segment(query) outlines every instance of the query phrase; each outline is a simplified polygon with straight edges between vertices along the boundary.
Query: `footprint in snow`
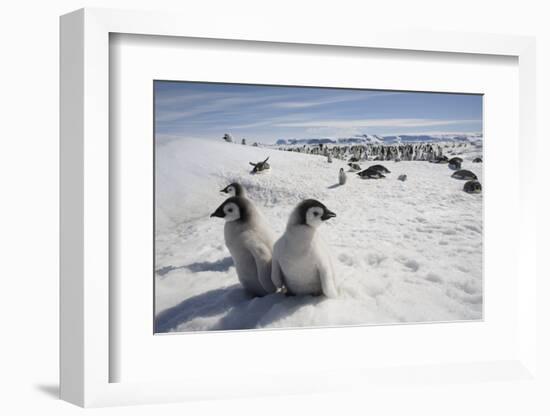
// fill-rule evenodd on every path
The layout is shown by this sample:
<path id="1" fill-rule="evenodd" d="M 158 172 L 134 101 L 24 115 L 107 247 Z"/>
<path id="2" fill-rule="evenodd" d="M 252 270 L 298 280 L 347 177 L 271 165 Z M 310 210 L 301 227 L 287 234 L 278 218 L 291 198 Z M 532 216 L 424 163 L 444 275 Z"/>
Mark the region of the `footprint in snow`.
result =
<path id="1" fill-rule="evenodd" d="M 347 254 L 346 253 L 342 253 L 338 256 L 338 260 L 342 263 L 348 266 L 353 266 L 354 264 L 355 263 L 353 258 Z"/>

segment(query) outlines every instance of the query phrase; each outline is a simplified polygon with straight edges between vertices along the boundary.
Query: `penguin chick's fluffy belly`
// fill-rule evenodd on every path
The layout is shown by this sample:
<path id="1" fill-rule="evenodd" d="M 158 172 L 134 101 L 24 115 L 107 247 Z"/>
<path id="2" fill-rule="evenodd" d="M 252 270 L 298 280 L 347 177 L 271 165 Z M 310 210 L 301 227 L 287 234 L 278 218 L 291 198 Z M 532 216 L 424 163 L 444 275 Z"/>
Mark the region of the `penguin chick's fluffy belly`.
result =
<path id="1" fill-rule="evenodd" d="M 229 222 L 225 224 L 224 232 L 226 244 L 234 261 L 239 280 L 246 289 L 258 295 L 264 295 L 268 293 L 262 286 L 258 279 L 258 273 L 256 261 L 250 252 L 249 248 L 245 246 L 244 242 L 254 245 L 254 241 L 262 238 L 258 234 L 245 226 L 236 222 Z M 271 241 L 257 241 L 260 243 L 272 243 L 272 239 L 267 230 L 263 236 L 265 240 L 271 240 Z"/>
<path id="2" fill-rule="evenodd" d="M 294 245 L 290 243 L 288 238 L 283 239 L 277 243 L 282 252 L 290 252 L 295 254 L 292 256 L 282 256 L 278 258 L 279 263 L 284 277 L 284 284 L 291 293 L 297 295 L 322 295 L 322 287 L 319 272 L 319 260 L 316 253 L 318 252 L 320 243 L 314 235 L 310 243 L 296 238 Z"/>

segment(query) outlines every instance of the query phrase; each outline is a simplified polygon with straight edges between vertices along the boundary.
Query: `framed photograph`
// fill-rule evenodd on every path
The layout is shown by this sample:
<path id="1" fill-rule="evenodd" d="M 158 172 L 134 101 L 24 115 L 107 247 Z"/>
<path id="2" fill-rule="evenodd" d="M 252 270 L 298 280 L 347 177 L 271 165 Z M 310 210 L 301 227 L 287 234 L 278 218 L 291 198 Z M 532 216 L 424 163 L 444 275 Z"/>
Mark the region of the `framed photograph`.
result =
<path id="1" fill-rule="evenodd" d="M 220 330 L 290 328 L 393 323 L 479 320 L 483 319 L 482 249 L 483 95 L 471 93 L 442 93 L 172 81 L 154 80 L 155 131 L 155 333 Z"/>
<path id="2" fill-rule="evenodd" d="M 377 30 L 326 37 L 321 27 L 305 33 L 268 26 L 236 34 L 229 25 L 205 29 L 188 16 L 86 9 L 61 17 L 61 397 L 80 406 L 96 406 L 327 391 L 378 384 L 444 381 L 521 380 L 534 376 L 535 320 L 534 220 L 528 214 L 534 201 L 527 149 L 534 140 L 534 39 L 476 34 L 391 33 Z"/>

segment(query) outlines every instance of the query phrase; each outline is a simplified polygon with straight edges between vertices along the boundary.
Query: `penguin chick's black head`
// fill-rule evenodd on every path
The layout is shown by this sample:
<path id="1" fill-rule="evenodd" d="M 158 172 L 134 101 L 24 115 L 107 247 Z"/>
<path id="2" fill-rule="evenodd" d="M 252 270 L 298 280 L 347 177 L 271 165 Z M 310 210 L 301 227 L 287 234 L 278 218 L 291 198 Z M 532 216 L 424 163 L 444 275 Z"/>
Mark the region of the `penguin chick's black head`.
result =
<path id="1" fill-rule="evenodd" d="M 298 212 L 298 223 L 304 225 L 308 225 L 307 216 L 308 211 L 313 208 L 319 208 L 319 210 L 314 210 L 313 213 L 314 216 L 318 216 L 321 221 L 325 221 L 336 216 L 336 214 L 328 209 L 326 206 L 317 200 L 313 199 L 308 199 L 303 201 L 299 204 L 297 208 Z"/>
<path id="2" fill-rule="evenodd" d="M 233 220 L 245 221 L 248 219 L 250 212 L 247 200 L 241 197 L 230 197 L 223 202 L 209 217 L 220 217 L 218 218 L 235 217 Z M 233 211 L 238 208 L 238 212 Z M 237 214 L 239 218 L 236 218 Z"/>
<path id="3" fill-rule="evenodd" d="M 221 190 L 220 192 L 227 193 L 225 194 L 233 193 L 232 197 L 233 196 L 243 196 L 243 188 L 240 184 L 235 182 L 230 184 Z"/>

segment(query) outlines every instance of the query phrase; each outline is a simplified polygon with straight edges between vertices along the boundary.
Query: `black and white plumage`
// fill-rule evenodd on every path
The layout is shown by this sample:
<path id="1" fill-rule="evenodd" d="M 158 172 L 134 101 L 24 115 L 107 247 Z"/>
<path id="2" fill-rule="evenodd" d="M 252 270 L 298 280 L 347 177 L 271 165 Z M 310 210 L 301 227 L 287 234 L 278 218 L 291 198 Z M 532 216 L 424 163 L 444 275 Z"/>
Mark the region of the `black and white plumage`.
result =
<path id="1" fill-rule="evenodd" d="M 461 169 L 462 165 L 463 159 L 459 157 L 454 157 L 450 159 L 448 163 L 448 167 L 453 170 L 457 170 Z"/>
<path id="2" fill-rule="evenodd" d="M 449 160 L 448 157 L 443 155 L 444 156 L 439 156 L 429 161 L 432 163 L 448 163 Z"/>
<path id="3" fill-rule="evenodd" d="M 481 183 L 476 180 L 469 180 L 471 181 L 467 181 L 464 185 L 463 190 L 468 193 L 481 193 L 482 189 Z"/>
<path id="4" fill-rule="evenodd" d="M 448 167 L 452 170 L 458 170 L 462 167 L 460 162 L 449 162 Z"/>
<path id="5" fill-rule="evenodd" d="M 346 182 L 347 178 L 346 173 L 345 173 L 343 168 L 340 168 L 338 177 L 339 185 L 344 185 Z"/>
<path id="6" fill-rule="evenodd" d="M 336 297 L 338 294 L 329 250 L 317 233 L 317 228 L 325 221 L 337 215 L 331 211 L 322 203 L 313 199 L 307 199 L 297 205 L 291 214 L 284 233 L 274 245 L 272 267 L 272 280 L 277 288 L 286 288 L 287 293 L 293 295 L 324 295 L 328 297 Z"/>
<path id="7" fill-rule="evenodd" d="M 235 182 L 228 185 L 224 188 L 219 191 L 227 194 L 231 197 L 234 196 L 245 197 L 246 193 L 244 187 L 238 183 L 236 182 Z"/>
<path id="8" fill-rule="evenodd" d="M 362 179 L 378 179 L 385 178 L 385 176 L 379 171 L 375 169 L 371 169 L 371 167 L 368 168 L 356 174 Z"/>
<path id="9" fill-rule="evenodd" d="M 355 172 L 356 172 L 361 170 L 361 166 L 359 164 L 355 163 L 348 163 L 349 169 L 350 171 Z"/>
<path id="10" fill-rule="evenodd" d="M 266 171 L 270 169 L 270 164 L 266 162 L 269 160 L 269 157 L 263 161 L 255 163 L 253 162 L 249 162 L 250 165 L 253 166 L 251 173 L 258 173 Z"/>
<path id="11" fill-rule="evenodd" d="M 463 180 L 477 180 L 477 176 L 472 172 L 468 170 L 458 170 L 451 175 L 452 178 Z"/>
<path id="12" fill-rule="evenodd" d="M 270 293 L 275 292 L 276 288 L 271 280 L 271 267 L 274 237 L 273 232 L 253 205 L 248 199 L 238 196 L 229 198 L 222 203 L 211 216 L 225 219 L 224 234 L 225 242 L 234 261 L 239 280 L 243 287 L 256 296 L 263 296 Z"/>
<path id="13" fill-rule="evenodd" d="M 379 173 L 386 174 L 391 173 L 389 169 L 388 169 L 382 165 L 372 165 L 374 166 L 370 166 L 368 169 L 379 172 Z"/>

